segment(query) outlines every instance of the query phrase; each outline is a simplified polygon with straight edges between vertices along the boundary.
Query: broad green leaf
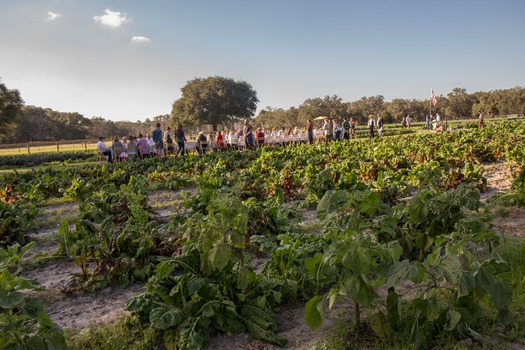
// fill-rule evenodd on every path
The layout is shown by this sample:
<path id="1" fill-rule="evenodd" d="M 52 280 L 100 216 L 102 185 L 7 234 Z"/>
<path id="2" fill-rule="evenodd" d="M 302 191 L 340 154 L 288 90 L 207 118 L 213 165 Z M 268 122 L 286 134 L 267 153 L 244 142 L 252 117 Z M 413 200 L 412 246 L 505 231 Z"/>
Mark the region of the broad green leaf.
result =
<path id="1" fill-rule="evenodd" d="M 51 328 L 52 327 L 56 326 L 54 322 L 51 319 L 44 311 L 39 311 L 37 317 L 38 323 L 45 327 Z"/>
<path id="2" fill-rule="evenodd" d="M 151 294 L 149 293 L 144 293 L 139 295 L 138 295 L 130 299 L 126 302 L 124 307 L 126 311 L 128 311 L 132 313 L 136 313 L 141 312 L 141 311 L 150 309 L 153 305 L 152 301 L 151 300 Z"/>
<path id="3" fill-rule="evenodd" d="M 15 280 L 15 276 L 9 272 L 7 268 L 3 268 L 1 271 L 0 276 L 0 291 L 10 291 L 14 289 L 15 289 L 15 285 L 14 280 Z"/>
<path id="4" fill-rule="evenodd" d="M 507 310 L 510 306 L 512 300 L 512 296 L 513 292 L 511 284 L 506 282 L 496 281 L 493 285 L 490 291 L 495 308 L 500 312 Z"/>
<path id="5" fill-rule="evenodd" d="M 37 335 L 30 337 L 29 340 L 23 345 L 25 346 L 21 349 L 28 350 L 39 350 L 46 349 L 46 345 L 44 339 L 41 337 Z"/>
<path id="6" fill-rule="evenodd" d="M 457 283 L 461 277 L 463 271 L 459 257 L 454 255 L 448 254 L 440 258 L 439 265 L 435 269 L 436 272 L 446 280 L 449 284 L 453 285 Z"/>
<path id="7" fill-rule="evenodd" d="M 213 272 L 213 270 L 211 262 L 209 258 L 209 254 L 202 254 L 200 258 L 201 265 L 200 268 L 201 272 L 206 276 L 210 276 Z"/>
<path id="8" fill-rule="evenodd" d="M 351 276 L 345 280 L 344 283 L 345 288 L 355 302 L 366 307 L 370 307 L 372 305 L 373 301 L 377 295 L 372 287 L 366 283 L 362 276 Z"/>
<path id="9" fill-rule="evenodd" d="M 241 317 L 246 327 L 249 331 L 251 335 L 258 339 L 264 340 L 280 346 L 284 346 L 288 343 L 286 339 L 278 338 L 273 331 L 275 327 L 275 322 L 272 316 L 259 309 L 256 307 L 248 305 L 244 305 L 242 311 L 241 310 L 242 316 Z"/>
<path id="10" fill-rule="evenodd" d="M 415 241 L 416 245 L 420 250 L 425 251 L 432 247 L 432 246 L 434 242 L 434 238 L 427 233 L 425 232 L 419 232 L 416 234 Z"/>
<path id="11" fill-rule="evenodd" d="M 348 202 L 348 195 L 346 191 L 342 190 L 327 190 L 319 202 L 316 213 L 318 219 L 323 220 L 330 214 L 336 211 L 343 206 Z"/>
<path id="12" fill-rule="evenodd" d="M 367 195 L 363 201 L 360 206 L 360 210 L 363 212 L 367 213 L 368 215 L 373 216 L 378 209 L 380 209 L 381 205 L 380 195 L 376 192 L 371 191 L 367 191 L 366 193 Z"/>
<path id="13" fill-rule="evenodd" d="M 21 277 L 17 277 L 16 280 L 17 284 L 16 289 L 19 290 L 26 290 L 24 289 L 31 290 L 42 290 L 42 288 L 38 282 L 36 280 L 28 279 Z"/>
<path id="14" fill-rule="evenodd" d="M 188 280 L 187 284 L 188 294 L 192 295 L 197 292 L 203 287 L 209 283 L 211 281 L 207 278 L 205 278 L 198 276 L 193 276 L 189 275 L 191 276 Z"/>
<path id="15" fill-rule="evenodd" d="M 469 271 L 463 271 L 463 273 L 459 281 L 459 285 L 460 287 L 458 296 L 460 297 L 468 295 L 475 288 L 476 284 L 475 278 L 473 274 Z"/>
<path id="16" fill-rule="evenodd" d="M 28 301 L 25 304 L 22 308 L 22 310 L 24 313 L 32 318 L 36 318 L 37 317 L 39 312 L 43 309 L 44 304 L 42 300 L 38 298 L 33 298 Z"/>
<path id="17" fill-rule="evenodd" d="M 237 281 L 237 286 L 240 290 L 244 290 L 248 287 L 249 283 L 249 271 L 246 269 L 244 268 L 239 271 Z"/>
<path id="18" fill-rule="evenodd" d="M 156 275 L 158 279 L 163 279 L 169 276 L 173 272 L 175 268 L 172 262 L 173 261 L 164 261 L 157 265 L 156 270 Z"/>
<path id="19" fill-rule="evenodd" d="M 152 310 L 150 314 L 150 321 L 152 326 L 157 329 L 165 330 L 171 327 L 177 326 L 179 324 L 183 321 L 183 314 L 181 310 L 177 308 L 172 308 L 168 309 L 163 307 L 159 307 Z"/>
<path id="20" fill-rule="evenodd" d="M 305 258 L 304 263 L 309 275 L 315 278 L 318 272 L 318 267 L 321 262 L 324 255 L 321 253 L 317 253 L 311 258 Z"/>
<path id="21" fill-rule="evenodd" d="M 337 287 L 335 286 L 331 288 L 328 294 L 329 302 L 329 309 L 332 309 L 333 306 L 337 300 L 337 296 L 339 295 L 339 291 Z"/>
<path id="22" fill-rule="evenodd" d="M 424 280 L 425 276 L 425 271 L 422 265 L 418 263 L 411 263 L 408 259 L 400 262 L 393 264 L 390 268 L 388 273 L 387 286 L 392 287 L 396 285 L 401 281 L 408 279 L 415 283 L 420 283 Z"/>
<path id="23" fill-rule="evenodd" d="M 342 258 L 342 265 L 347 269 L 351 271 L 355 274 L 367 274 L 370 270 L 370 262 L 371 258 L 367 251 L 358 246 L 353 249 L 348 251 Z"/>
<path id="24" fill-rule="evenodd" d="M 461 319 L 461 315 L 458 311 L 454 310 L 450 310 L 447 314 L 447 325 L 445 326 L 445 330 L 450 331 L 455 330 L 458 325 Z"/>
<path id="25" fill-rule="evenodd" d="M 212 267 L 214 271 L 220 271 L 224 269 L 229 263 L 232 256 L 232 251 L 231 247 L 224 243 L 219 243 L 212 248 L 209 253 L 209 259 Z"/>
<path id="26" fill-rule="evenodd" d="M 305 309 L 305 314 L 306 322 L 312 331 L 318 328 L 323 324 L 325 316 L 324 300 L 324 296 L 315 295 L 311 300 L 307 302 Z"/>
<path id="27" fill-rule="evenodd" d="M 400 322 L 402 314 L 402 300 L 401 295 L 397 294 L 393 288 L 389 288 L 388 293 L 386 300 L 387 315 L 387 319 L 392 323 L 394 327 Z"/>
<path id="28" fill-rule="evenodd" d="M 383 314 L 377 312 L 370 315 L 369 316 L 369 323 L 371 327 L 376 334 L 381 337 L 385 337 L 390 335 L 392 333 L 392 329 L 390 325 L 386 319 L 384 318 Z"/>
<path id="29" fill-rule="evenodd" d="M 11 308 L 15 306 L 20 306 L 21 302 L 22 304 L 24 300 L 24 294 L 16 291 L 11 291 L 13 292 L 6 292 L 8 293 L 2 292 L 0 294 L 0 307 L 4 308 L 5 309 Z"/>
<path id="30" fill-rule="evenodd" d="M 426 311 L 425 309 L 427 319 L 430 321 L 434 321 L 438 319 L 440 317 L 441 313 L 439 302 L 436 297 L 435 297 L 428 299 L 426 303 Z"/>
<path id="31" fill-rule="evenodd" d="M 409 214 L 409 222 L 413 225 L 417 225 L 422 224 L 426 222 L 428 217 L 428 207 L 426 203 L 421 196 L 417 196 L 409 201 L 407 209 Z"/>
<path id="32" fill-rule="evenodd" d="M 64 350 L 68 349 L 64 336 L 63 330 L 57 327 L 53 327 L 47 331 L 45 335 L 45 339 L 47 346 L 47 350 Z"/>
<path id="33" fill-rule="evenodd" d="M 481 266 L 478 270 L 476 276 L 476 281 L 480 286 L 483 289 L 489 293 L 492 289 L 493 284 L 496 282 L 494 275 L 487 269 L 485 267 Z"/>

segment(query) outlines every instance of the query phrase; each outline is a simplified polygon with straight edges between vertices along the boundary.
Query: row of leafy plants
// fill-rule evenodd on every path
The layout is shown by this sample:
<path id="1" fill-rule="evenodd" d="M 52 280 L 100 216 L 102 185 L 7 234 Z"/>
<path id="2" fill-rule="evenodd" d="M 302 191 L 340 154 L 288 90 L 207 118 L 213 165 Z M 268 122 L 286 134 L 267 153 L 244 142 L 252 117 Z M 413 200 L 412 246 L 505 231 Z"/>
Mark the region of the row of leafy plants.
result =
<path id="1" fill-rule="evenodd" d="M 29 167 L 57 163 L 72 163 L 86 161 L 95 161 L 97 158 L 97 154 L 92 150 L 88 151 L 79 151 L 57 152 L 49 152 L 26 155 L 28 154 L 16 155 L 0 156 L 0 168 L 25 167 Z"/>

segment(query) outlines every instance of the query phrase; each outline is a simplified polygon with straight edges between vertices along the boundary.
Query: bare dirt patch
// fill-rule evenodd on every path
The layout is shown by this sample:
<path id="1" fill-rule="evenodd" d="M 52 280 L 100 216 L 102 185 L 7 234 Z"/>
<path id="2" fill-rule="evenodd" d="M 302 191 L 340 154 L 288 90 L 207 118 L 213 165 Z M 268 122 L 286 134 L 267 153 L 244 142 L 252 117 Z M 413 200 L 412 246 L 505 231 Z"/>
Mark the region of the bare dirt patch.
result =
<path id="1" fill-rule="evenodd" d="M 482 166 L 485 170 L 484 176 L 487 180 L 487 191 L 481 194 L 481 201 L 485 202 L 489 198 L 493 196 L 498 193 L 506 192 L 511 187 L 513 180 L 511 170 L 507 163 L 500 162 Z"/>
<path id="2" fill-rule="evenodd" d="M 70 223 L 74 222 L 77 216 L 79 211 L 79 206 L 75 203 L 69 202 L 67 203 L 40 208 L 41 212 L 37 217 L 35 221 L 42 231 L 56 230 L 57 226 L 66 218 Z"/>
<path id="3" fill-rule="evenodd" d="M 96 294 L 86 294 L 64 293 L 63 289 L 74 280 L 74 275 L 81 272 L 80 268 L 71 260 L 67 258 L 60 258 L 46 262 L 36 269 L 24 271 L 23 276 L 36 280 L 44 289 L 36 294 L 46 301 L 45 310 L 54 322 L 64 329 L 83 329 L 93 324 L 106 323 L 111 323 L 123 314 L 126 301 L 142 291 L 143 284 L 134 284 L 125 288 L 115 287 L 110 287 Z M 36 244 L 39 248 L 52 246 L 55 242 L 49 241 L 43 241 Z"/>
<path id="4" fill-rule="evenodd" d="M 506 210 L 507 215 L 496 215 L 492 221 L 492 228 L 496 233 L 500 234 L 505 237 L 525 237 L 525 208 L 511 208 Z"/>

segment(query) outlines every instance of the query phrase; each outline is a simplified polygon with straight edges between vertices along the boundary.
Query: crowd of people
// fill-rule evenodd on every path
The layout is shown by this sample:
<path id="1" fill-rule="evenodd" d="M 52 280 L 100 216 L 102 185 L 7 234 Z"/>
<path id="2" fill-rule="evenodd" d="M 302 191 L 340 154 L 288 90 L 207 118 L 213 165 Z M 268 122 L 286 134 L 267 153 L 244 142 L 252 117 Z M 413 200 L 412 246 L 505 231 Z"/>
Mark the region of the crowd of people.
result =
<path id="1" fill-rule="evenodd" d="M 275 127 L 268 131 L 261 128 L 254 129 L 248 119 L 240 129 L 211 132 L 207 135 L 201 131 L 192 146 L 201 156 L 212 149 L 221 151 L 226 150 L 239 149 L 242 144 L 247 149 L 253 149 L 257 146 L 272 141 L 283 144 L 292 138 L 313 144 L 316 139 L 326 142 L 348 140 L 354 138 L 356 134 L 356 121 L 352 118 L 343 118 L 340 123 L 335 118 L 321 117 L 316 119 L 316 124 L 309 118 L 304 128 L 295 127 L 291 128 Z M 171 155 L 184 156 L 188 153 L 187 140 L 181 123 L 173 133 L 169 125 L 164 133 L 159 122 L 156 127 L 151 134 L 144 135 L 139 133 L 138 138 L 131 135 L 120 140 L 118 136 L 113 137 L 111 146 L 107 146 L 104 142 L 104 137 L 100 137 L 97 146 L 98 153 L 107 158 L 109 163 L 115 160 L 122 161 L 133 158 L 155 157 L 160 158 Z M 375 138 L 375 131 L 379 137 L 383 136 L 384 122 L 382 116 L 369 115 L 367 126 L 370 138 Z M 438 131 L 442 124 L 440 115 L 436 112 L 435 119 L 425 115 L 425 126 L 427 130 L 433 129 Z M 413 119 L 409 113 L 402 121 L 402 127 L 410 129 Z M 481 112 L 479 118 L 479 126 L 484 128 L 484 120 Z"/>
<path id="2" fill-rule="evenodd" d="M 207 135 L 203 132 L 199 132 L 193 148 L 201 155 L 213 149 L 218 150 L 227 150 L 238 149 L 241 144 L 247 149 L 253 149 L 270 140 L 280 140 L 281 145 L 286 142 L 281 140 L 299 139 L 306 134 L 305 142 L 314 143 L 315 139 L 323 139 L 325 142 L 347 140 L 355 137 L 356 123 L 353 118 L 348 119 L 344 118 L 340 124 L 334 118 L 327 118 L 315 124 L 309 118 L 304 129 L 296 126 L 292 128 L 275 127 L 268 131 L 261 128 L 254 129 L 248 119 L 240 129 L 211 132 Z M 130 159 L 155 157 L 160 158 L 171 155 L 180 156 L 187 154 L 187 140 L 181 123 L 173 133 L 169 125 L 164 133 L 161 129 L 159 122 L 151 134 L 139 134 L 138 138 L 131 135 L 120 140 L 118 136 L 113 137 L 111 146 L 106 146 L 104 137 L 100 137 L 96 147 L 101 156 L 107 157 L 108 162 L 123 161 Z"/>

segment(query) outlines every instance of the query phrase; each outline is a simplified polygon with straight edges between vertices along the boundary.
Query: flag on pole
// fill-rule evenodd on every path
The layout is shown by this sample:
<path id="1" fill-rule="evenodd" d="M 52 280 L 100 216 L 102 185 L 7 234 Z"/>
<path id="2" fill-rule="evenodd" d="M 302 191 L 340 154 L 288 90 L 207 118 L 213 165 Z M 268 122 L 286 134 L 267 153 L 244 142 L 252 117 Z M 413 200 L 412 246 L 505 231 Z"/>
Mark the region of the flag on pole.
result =
<path id="1" fill-rule="evenodd" d="M 433 105 L 435 106 L 437 103 L 438 102 L 433 90 L 432 88 L 431 90 L 431 100 Z"/>

